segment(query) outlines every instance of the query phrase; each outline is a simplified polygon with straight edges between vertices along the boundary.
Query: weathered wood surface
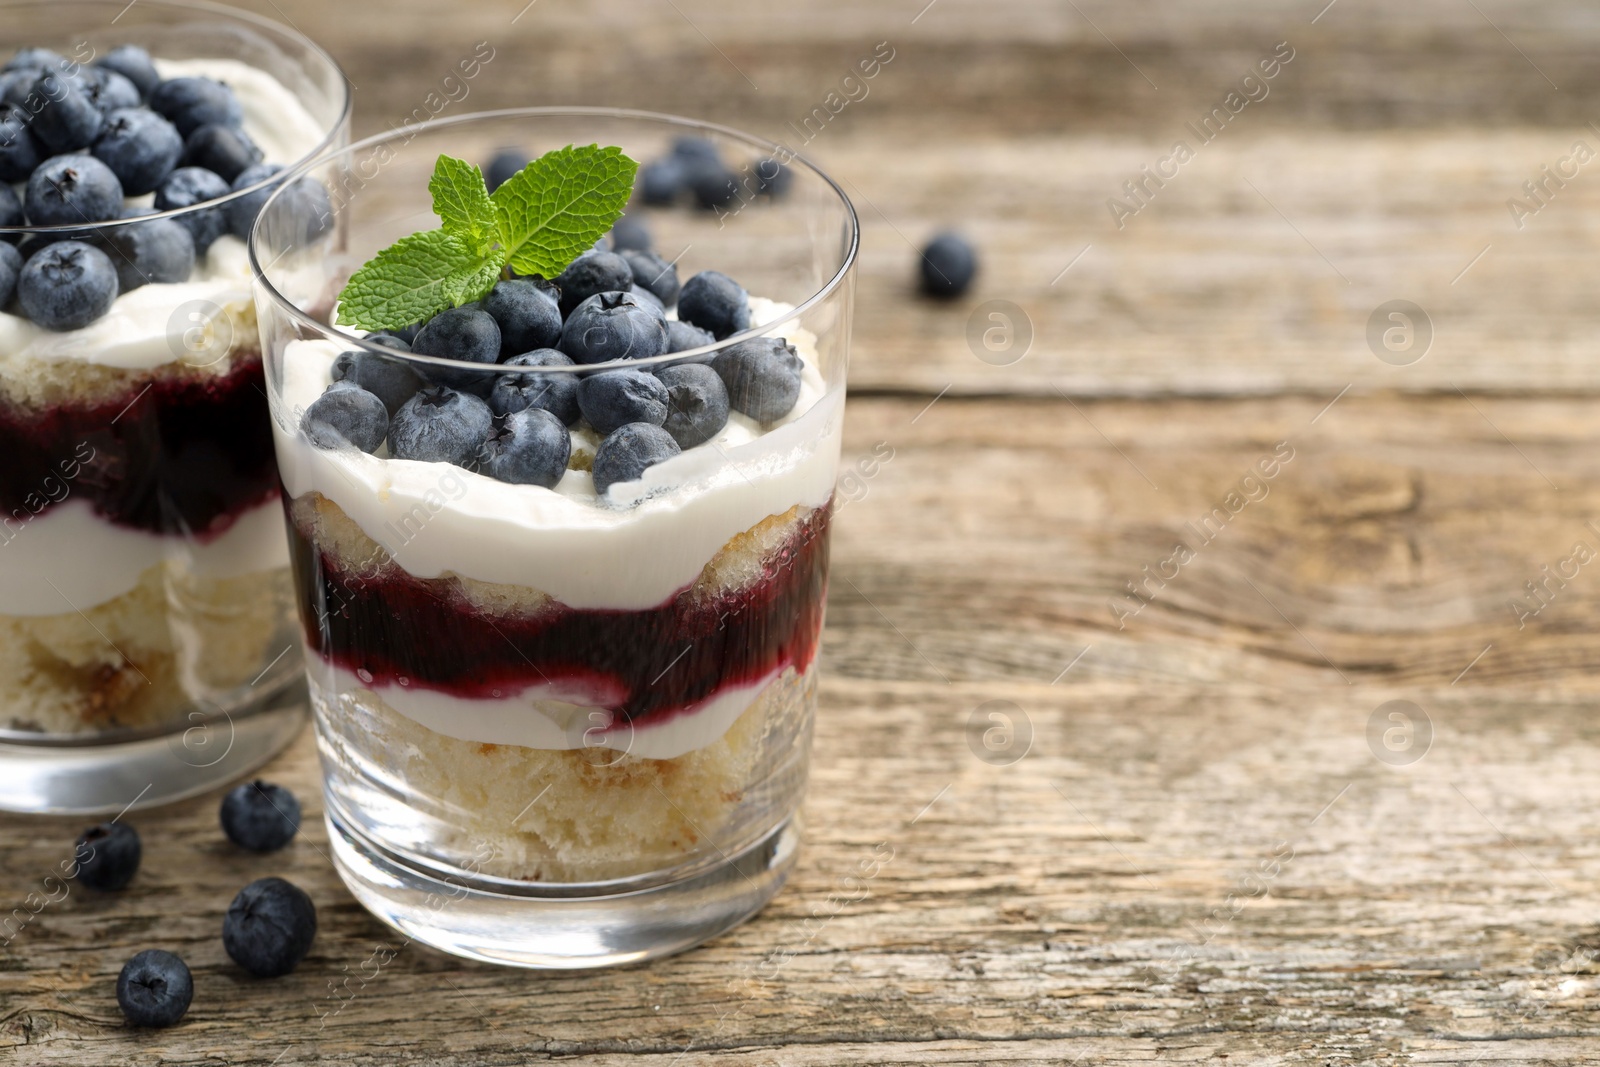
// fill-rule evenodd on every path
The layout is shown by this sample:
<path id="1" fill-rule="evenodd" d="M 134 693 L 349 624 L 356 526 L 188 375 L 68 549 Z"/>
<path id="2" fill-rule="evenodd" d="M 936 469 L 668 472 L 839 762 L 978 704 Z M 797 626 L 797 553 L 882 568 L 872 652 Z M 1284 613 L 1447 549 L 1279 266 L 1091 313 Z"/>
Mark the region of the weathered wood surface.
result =
<path id="1" fill-rule="evenodd" d="M 1594 176 L 1587 170 L 1518 233 L 1503 202 L 1600 117 L 1593 13 L 1583 5 L 1341 0 L 1312 25 L 1324 3 L 1177 4 L 893 4 L 562 3 L 458 5 L 441 14 L 413 0 L 385 8 L 278 0 L 280 11 L 348 63 L 367 132 L 400 117 L 479 39 L 501 49 L 464 106 L 600 102 L 684 111 L 780 136 L 877 40 L 893 40 L 897 59 L 810 149 L 856 193 L 865 225 L 847 465 L 886 442 L 894 457 L 851 488 L 839 517 L 806 852 L 791 885 L 758 919 L 697 952 L 600 975 L 532 975 L 463 964 L 412 945 L 328 1019 L 330 991 L 392 935 L 358 908 L 336 881 L 319 824 L 278 857 L 243 858 L 220 840 L 213 796 L 138 817 L 148 851 L 136 886 L 110 901 L 75 892 L 0 949 L 0 1050 L 17 1064 L 513 1064 L 572 1057 L 599 1064 L 1085 1063 L 1221 1060 L 1254 1063 L 1564 1063 L 1600 1060 L 1600 945 L 1596 683 L 1600 591 L 1588 566 L 1519 613 L 1510 605 L 1582 543 L 1599 553 L 1600 456 L 1591 361 Z M 226 902 L 244 881 L 273 872 L 309 889 L 324 923 L 310 959 L 287 980 L 248 982 L 226 961 L 217 936 Z M 1252 106 L 1119 233 L 1103 201 L 1279 39 L 1299 50 L 1265 102 Z M 183 1027 L 146 1035 L 122 1027 L 112 990 L 122 960 L 153 943 L 178 949 L 195 969 L 199 994 Z M 982 240 L 982 291 L 952 308 L 905 300 L 911 241 L 952 220 Z M 77 823 L 0 818 L 0 893 L 19 902 L 70 846 Z M 1371 307 L 1396 296 L 1418 301 L 1439 327 L 1433 351 L 1407 368 L 1379 363 L 1362 338 Z M 984 364 L 966 347 L 966 316 L 989 298 L 1015 301 L 1034 319 L 1034 348 L 1010 367 Z M 1003 767 L 977 758 L 970 722 L 987 702 L 1009 701 L 1033 735 L 1026 756 Z M 1396 698 L 1416 703 L 1433 735 L 1427 754 L 1405 765 L 1367 736 L 1375 709 Z M 313 746 L 305 736 L 269 769 L 320 814 Z M 1135 615 L 1110 607 L 1182 540 L 1194 553 Z M 844 876 L 883 842 L 894 854 L 860 900 L 840 902 Z M 1184 528 L 1251 495 L 1209 544 Z M 1244 483 L 1282 441 L 1294 452 L 1269 481 Z"/>

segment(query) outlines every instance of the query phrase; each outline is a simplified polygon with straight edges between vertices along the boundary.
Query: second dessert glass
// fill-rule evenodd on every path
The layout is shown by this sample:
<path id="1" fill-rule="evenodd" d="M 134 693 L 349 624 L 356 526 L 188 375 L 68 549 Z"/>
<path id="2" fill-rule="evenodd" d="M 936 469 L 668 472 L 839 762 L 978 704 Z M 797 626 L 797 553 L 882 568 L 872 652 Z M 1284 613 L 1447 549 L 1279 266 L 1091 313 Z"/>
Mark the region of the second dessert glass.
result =
<path id="1" fill-rule="evenodd" d="M 708 268 L 733 276 L 750 292 L 750 329 L 699 347 L 626 364 L 651 371 L 705 362 L 750 337 L 784 337 L 803 363 L 798 402 L 764 422 L 736 413 L 715 437 L 597 495 L 591 469 L 601 435 L 571 415 L 571 459 L 555 488 L 501 482 L 476 469 L 315 443 L 302 432 L 303 413 L 328 387 L 343 352 L 485 397 L 508 370 L 538 392 L 566 390 L 611 365 L 512 367 L 405 354 L 327 325 L 348 273 L 402 235 L 435 227 L 427 179 L 441 153 L 480 163 L 505 144 L 536 155 L 571 144 L 617 146 L 637 161 L 660 156 L 686 135 L 740 164 L 773 157 L 779 147 L 726 129 L 648 113 L 595 109 L 523 109 L 441 120 L 355 144 L 307 170 L 331 189 L 338 230 L 307 243 L 291 196 L 268 201 L 251 239 L 271 407 L 285 494 L 334 863 L 363 905 L 412 938 L 464 957 L 531 967 L 591 967 L 633 962 L 688 948 L 746 919 L 776 893 L 795 860 L 816 698 L 818 648 L 827 582 L 829 521 L 840 443 L 858 223 L 846 197 L 821 171 L 795 159 L 783 198 L 739 194 L 716 210 L 639 211 L 659 254 L 688 276 Z"/>

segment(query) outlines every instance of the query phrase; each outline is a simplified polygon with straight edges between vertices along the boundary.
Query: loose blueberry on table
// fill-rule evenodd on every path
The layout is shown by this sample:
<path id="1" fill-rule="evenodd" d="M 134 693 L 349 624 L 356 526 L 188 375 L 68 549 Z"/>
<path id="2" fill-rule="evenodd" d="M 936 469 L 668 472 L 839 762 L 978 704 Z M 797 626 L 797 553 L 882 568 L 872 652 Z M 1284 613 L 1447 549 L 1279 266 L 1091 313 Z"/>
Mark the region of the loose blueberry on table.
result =
<path id="1" fill-rule="evenodd" d="M 171 1027 L 181 1019 L 190 1006 L 194 991 L 191 973 L 181 958 L 165 950 L 149 949 L 137 953 L 124 964 L 117 981 L 117 1001 L 126 1019 L 135 1026 L 158 1028 Z"/>
<path id="2" fill-rule="evenodd" d="M 220 810 L 220 821 L 225 834 L 236 845 L 255 852 L 270 852 L 284 848 L 300 828 L 301 812 L 299 802 L 290 791 L 279 785 L 256 780 L 238 786 L 225 795 Z"/>
<path id="3" fill-rule="evenodd" d="M 114 891 L 124 889 L 137 873 L 142 857 L 142 844 L 136 830 L 128 824 L 118 821 L 95 826 L 85 831 L 76 842 L 74 857 L 77 867 L 77 879 L 82 884 L 98 891 Z"/>
<path id="4" fill-rule="evenodd" d="M 257 977 L 278 977 L 292 972 L 308 953 L 317 931 L 316 907 L 305 892 L 282 878 L 266 877 L 251 883 L 238 893 L 228 908 L 223 924 L 223 945 L 229 956 L 241 967 Z"/>

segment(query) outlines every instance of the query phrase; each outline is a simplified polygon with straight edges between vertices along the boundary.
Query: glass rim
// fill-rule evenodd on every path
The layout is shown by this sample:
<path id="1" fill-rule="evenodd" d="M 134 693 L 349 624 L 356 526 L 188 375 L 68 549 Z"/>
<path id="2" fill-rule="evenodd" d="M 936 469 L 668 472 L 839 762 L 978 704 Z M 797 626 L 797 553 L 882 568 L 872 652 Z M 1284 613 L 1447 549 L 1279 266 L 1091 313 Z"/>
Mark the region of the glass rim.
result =
<path id="1" fill-rule="evenodd" d="M 724 125 L 641 109 L 588 106 L 540 106 L 480 111 L 396 127 L 309 160 L 276 177 L 281 183 L 262 207 L 248 239 L 248 256 L 254 280 L 278 309 L 303 326 L 357 350 L 396 360 L 483 375 L 516 374 L 579 374 L 605 370 L 651 368 L 713 354 L 738 343 L 771 334 L 776 327 L 793 320 L 822 302 L 842 284 L 857 260 L 860 242 L 860 222 L 852 201 L 836 181 L 814 163 L 784 146 Z M 402 351 L 339 330 L 312 317 L 277 289 L 259 262 L 257 237 L 263 217 L 294 183 L 329 162 L 404 137 L 409 140 L 422 133 L 495 118 L 628 118 L 687 130 L 710 131 L 767 153 L 784 151 L 792 164 L 800 164 L 830 187 L 844 208 L 849 232 L 848 246 L 838 268 L 819 288 L 778 318 L 704 346 L 638 359 L 622 359 L 569 366 L 523 367 L 473 362 Z"/>
<path id="2" fill-rule="evenodd" d="M 252 12 L 205 0 L 139 0 L 147 8 L 202 12 L 270 31 L 304 46 L 339 76 L 340 98 L 337 115 L 315 146 L 296 160 L 283 166 L 283 170 L 251 185 L 216 198 L 188 206 L 109 220 L 42 226 L 29 225 L 0 226 L 0 235 L 88 234 L 163 219 L 172 219 L 223 206 L 285 180 L 285 175 L 303 161 L 326 154 L 350 118 L 354 106 L 350 80 L 340 64 L 321 46 L 294 27 Z M 26 6 L 47 6 L 67 9 L 94 6 L 115 6 L 116 0 L 0 0 L 0 15 L 8 9 Z M 74 153 L 61 153 L 57 155 L 89 154 L 88 148 Z"/>

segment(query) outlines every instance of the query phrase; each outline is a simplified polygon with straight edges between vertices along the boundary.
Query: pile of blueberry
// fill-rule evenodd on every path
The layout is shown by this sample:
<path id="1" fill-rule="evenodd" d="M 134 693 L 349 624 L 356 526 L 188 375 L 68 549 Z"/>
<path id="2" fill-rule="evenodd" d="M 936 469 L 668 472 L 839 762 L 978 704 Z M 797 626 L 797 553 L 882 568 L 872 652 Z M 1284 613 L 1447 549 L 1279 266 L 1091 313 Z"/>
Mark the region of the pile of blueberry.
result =
<path id="1" fill-rule="evenodd" d="M 276 977 L 292 972 L 309 951 L 317 930 L 316 910 L 308 894 L 282 878 L 268 877 L 251 882 L 236 895 L 225 914 L 222 936 L 225 951 L 242 969 L 258 977 Z M 164 1027 L 176 1024 L 189 1008 L 194 992 L 192 975 L 181 957 L 161 949 L 147 949 L 131 957 L 122 968 L 117 983 L 117 1000 L 127 1020 L 135 1026 Z M 294 795 L 279 785 L 256 781 L 238 786 L 224 797 L 219 818 L 225 833 L 237 846 L 256 852 L 273 852 L 288 844 L 299 828 L 302 812 Z M 136 875 L 143 853 L 138 831 L 120 820 L 90 828 L 77 841 L 74 861 L 78 883 L 97 891 L 112 892 L 124 889 Z"/>
<path id="2" fill-rule="evenodd" d="M 216 207 L 130 225 L 101 227 L 94 224 L 198 205 L 262 183 L 283 168 L 262 162 L 262 152 L 242 129 L 242 106 L 227 85 L 204 77 L 161 79 L 147 50 L 126 44 L 84 66 L 46 49 L 24 48 L 0 68 L 0 226 L 84 227 L 31 236 L 19 246 L 0 239 L 0 309 L 16 301 L 28 318 L 51 330 L 79 329 L 106 313 L 118 295 L 145 284 L 187 281 L 196 262 L 224 232 L 244 238 L 272 189 L 265 188 Z M 315 182 L 295 186 L 318 218 L 327 218 L 326 191 Z M 128 200 L 154 193 L 153 208 L 129 205 Z"/>
<path id="3" fill-rule="evenodd" d="M 795 349 L 781 338 L 762 337 L 739 342 L 703 362 L 587 373 L 480 373 L 409 363 L 367 351 L 343 352 L 334 363 L 331 386 L 302 414 L 301 430 L 317 446 L 374 452 L 386 442 L 392 458 L 452 463 L 506 482 L 554 487 L 569 465 L 572 427 L 582 421 L 604 437 L 593 460 L 594 488 L 603 495 L 611 484 L 637 480 L 647 467 L 711 440 L 725 427 L 731 409 L 766 424 L 791 412 L 799 397 L 803 364 Z M 500 281 L 483 300 L 445 311 L 405 331 L 372 333 L 365 339 L 395 350 L 489 365 L 538 369 L 641 359 L 711 344 L 750 327 L 748 293 L 727 275 L 708 270 L 679 283 L 676 267 L 651 250 L 619 244 L 615 229 L 605 246 L 582 254 L 556 279 L 516 278 Z M 676 305 L 678 321 L 665 317 Z"/>

